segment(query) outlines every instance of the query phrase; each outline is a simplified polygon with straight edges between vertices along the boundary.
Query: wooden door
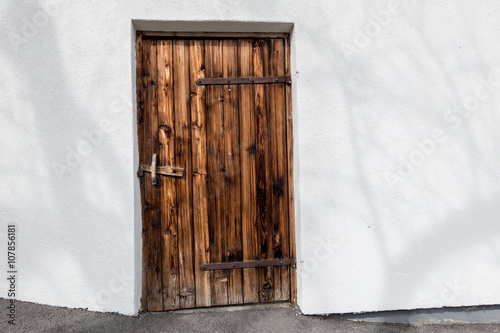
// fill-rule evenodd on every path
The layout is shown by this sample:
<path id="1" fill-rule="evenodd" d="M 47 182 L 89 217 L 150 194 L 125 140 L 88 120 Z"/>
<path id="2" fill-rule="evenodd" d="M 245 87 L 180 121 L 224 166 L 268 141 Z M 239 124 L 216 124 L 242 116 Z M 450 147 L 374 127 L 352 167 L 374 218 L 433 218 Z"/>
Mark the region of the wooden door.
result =
<path id="1" fill-rule="evenodd" d="M 170 175 L 140 171 L 143 225 L 143 275 L 142 308 L 150 311 L 249 303 L 295 300 L 295 269 L 294 260 L 293 215 L 291 101 L 289 81 L 267 82 L 275 77 L 290 77 L 289 46 L 287 36 L 249 36 L 237 35 L 220 37 L 172 36 L 151 37 L 139 32 L 137 39 L 137 76 L 139 161 L 143 171 L 159 170 L 168 166 L 184 169 L 182 177 L 177 174 Z M 249 78 L 245 81 L 208 82 L 208 78 Z M 156 166 L 148 169 L 156 153 Z"/>

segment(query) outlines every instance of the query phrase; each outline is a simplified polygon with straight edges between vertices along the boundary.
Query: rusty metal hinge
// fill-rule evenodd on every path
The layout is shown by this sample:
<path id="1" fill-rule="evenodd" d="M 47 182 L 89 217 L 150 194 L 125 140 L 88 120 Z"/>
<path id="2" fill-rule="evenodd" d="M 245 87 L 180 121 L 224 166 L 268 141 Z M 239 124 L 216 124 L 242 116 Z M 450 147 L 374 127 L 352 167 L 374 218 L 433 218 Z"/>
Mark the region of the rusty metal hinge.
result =
<path id="1" fill-rule="evenodd" d="M 152 184 L 155 185 L 157 184 L 157 174 L 168 176 L 177 177 L 183 177 L 184 173 L 184 169 L 183 168 L 168 166 L 159 166 L 161 167 L 156 166 L 157 158 L 157 154 L 153 154 L 152 161 L 152 165 L 140 165 L 137 173 L 138 177 L 144 176 L 144 172 L 150 172 L 152 175 Z"/>
<path id="2" fill-rule="evenodd" d="M 208 263 L 200 265 L 200 270 L 204 271 L 219 270 L 230 269 L 253 268 L 275 266 L 290 266 L 295 267 L 296 262 L 295 259 L 271 259 L 269 260 L 265 260 L 243 261 L 237 262 L 215 263 Z"/>
<path id="3" fill-rule="evenodd" d="M 228 78 L 206 78 L 198 79 L 196 82 L 197 85 L 230 85 L 253 84 L 269 84 L 282 83 L 291 84 L 291 76 L 272 76 L 270 77 L 250 77 Z"/>

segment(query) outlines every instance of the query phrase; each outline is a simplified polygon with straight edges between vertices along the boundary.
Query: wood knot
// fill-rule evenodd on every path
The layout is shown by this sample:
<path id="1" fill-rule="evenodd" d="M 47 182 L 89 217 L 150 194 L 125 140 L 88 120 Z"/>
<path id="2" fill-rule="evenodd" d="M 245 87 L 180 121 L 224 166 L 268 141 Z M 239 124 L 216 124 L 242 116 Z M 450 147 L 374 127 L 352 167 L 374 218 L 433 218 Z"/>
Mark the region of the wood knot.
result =
<path id="1" fill-rule="evenodd" d="M 255 145 L 252 145 L 250 146 L 245 150 L 251 155 L 254 156 L 256 155 L 256 149 Z"/>
<path id="2" fill-rule="evenodd" d="M 265 281 L 263 285 L 263 288 L 266 289 L 272 289 L 272 283 L 269 281 Z"/>
<path id="3" fill-rule="evenodd" d="M 169 125 L 165 124 L 161 124 L 160 126 L 159 124 L 159 128 L 164 131 L 165 135 L 166 133 L 167 138 L 170 138 L 171 136 L 172 129 Z"/>

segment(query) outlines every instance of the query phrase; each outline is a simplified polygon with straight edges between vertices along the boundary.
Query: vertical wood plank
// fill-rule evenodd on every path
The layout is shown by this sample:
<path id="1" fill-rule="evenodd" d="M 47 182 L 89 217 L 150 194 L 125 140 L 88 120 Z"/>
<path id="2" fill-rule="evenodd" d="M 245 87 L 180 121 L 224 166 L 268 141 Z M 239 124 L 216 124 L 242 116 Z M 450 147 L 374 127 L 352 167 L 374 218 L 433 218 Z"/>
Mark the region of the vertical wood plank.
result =
<path id="1" fill-rule="evenodd" d="M 143 45 L 142 34 L 138 32 L 136 39 L 136 64 L 137 68 L 136 75 L 137 99 L 137 124 L 138 136 L 139 164 L 145 164 L 146 162 L 144 148 L 144 100 L 146 96 L 145 93 L 143 67 Z M 141 305 L 142 309 L 147 310 L 147 298 L 148 293 L 147 286 L 147 267 L 145 257 L 146 259 L 146 244 L 143 239 L 142 246 L 142 253 L 143 257 L 142 264 L 142 288 Z M 143 209 L 145 202 L 145 186 L 144 177 L 140 178 L 141 206 Z M 143 217 L 143 229 L 145 221 Z M 144 214 L 143 210 L 142 214 Z"/>
<path id="2" fill-rule="evenodd" d="M 163 309 L 168 310 L 179 309 L 179 267 L 177 213 L 177 207 L 176 182 L 175 178 L 162 176 L 158 178 L 158 187 L 161 193 L 161 209 L 162 239 L 163 257 L 162 261 Z M 172 40 L 158 41 L 157 50 L 158 78 L 158 112 L 159 134 L 159 148 L 158 152 L 159 156 L 158 165 L 163 166 L 172 166 L 176 165 L 175 156 L 175 121 L 173 103 L 173 53 Z"/>
<path id="3" fill-rule="evenodd" d="M 219 86 L 209 86 L 206 88 L 207 118 L 207 134 L 208 176 L 209 204 L 208 208 L 210 243 L 210 259 L 212 263 L 218 263 L 227 261 L 226 242 L 225 208 L 224 179 L 225 166 L 224 151 L 224 104 L 223 87 Z M 222 58 L 222 42 L 219 40 L 205 40 L 205 55 L 206 77 L 222 77 L 223 73 Z M 228 304 L 227 285 L 228 287 L 228 271 L 218 270 L 211 273 L 211 281 L 212 305 L 224 305 Z"/>
<path id="4" fill-rule="evenodd" d="M 200 78 L 205 78 L 204 45 L 204 40 L 192 40 L 190 43 L 190 75 L 192 138 L 192 166 L 193 188 L 193 212 L 194 230 L 195 264 L 194 268 L 196 288 L 196 307 L 206 307 L 211 305 L 211 299 L 210 272 L 199 270 L 200 265 L 210 262 L 209 243 L 207 179 L 207 147 L 205 109 L 205 86 L 198 86 L 195 81 Z"/>
<path id="5" fill-rule="evenodd" d="M 254 88 L 256 132 L 256 170 L 257 192 L 257 218 L 259 229 L 260 255 L 261 260 L 273 258 L 273 235 L 272 214 L 271 210 L 272 204 L 272 194 L 270 166 L 270 149 L 269 106 L 269 85 L 256 84 Z M 269 41 L 264 39 L 259 39 L 254 41 L 253 64 L 254 76 L 260 77 L 269 75 Z M 274 271 L 273 267 L 259 268 L 260 298 L 261 302 L 274 301 Z"/>
<path id="6" fill-rule="evenodd" d="M 286 130 L 285 84 L 274 84 L 270 86 L 270 122 L 271 134 L 272 178 L 273 186 L 272 213 L 274 230 L 273 231 L 273 246 L 274 258 L 289 258 L 288 202 L 288 192 Z M 285 72 L 284 39 L 272 39 L 270 42 L 270 76 L 283 76 Z M 279 301 L 288 300 L 290 296 L 289 267 L 274 267 L 275 295 L 275 300 Z"/>
<path id="7" fill-rule="evenodd" d="M 290 247 L 289 245 L 290 258 L 296 258 L 295 239 L 295 222 L 294 189 L 293 176 L 294 178 L 293 165 L 293 118 L 291 85 L 286 85 L 286 114 L 287 126 L 286 130 L 287 140 L 287 153 L 288 175 L 288 197 L 289 221 Z M 290 299 L 293 304 L 297 304 L 297 290 L 296 267 L 290 267 Z M 291 57 L 290 42 L 289 38 L 285 38 L 285 75 L 291 76 Z"/>
<path id="8" fill-rule="evenodd" d="M 225 154 L 225 173 L 224 177 L 225 183 L 226 208 L 225 215 L 227 238 L 227 261 L 239 261 L 243 260 L 242 246 L 241 242 L 242 232 L 241 228 L 240 173 L 239 129 L 239 113 L 238 86 L 234 85 L 224 85 L 224 106 Z M 237 69 L 238 57 L 236 40 L 223 40 L 223 77 L 237 77 L 238 73 Z M 243 294 L 242 269 L 234 269 L 229 271 L 228 278 L 228 304 L 239 304 L 243 303 Z"/>
<path id="9" fill-rule="evenodd" d="M 160 199 L 160 193 L 158 188 L 152 185 L 151 176 L 149 172 L 143 177 L 144 187 L 143 218 L 143 238 L 144 250 L 143 254 L 147 269 L 146 275 L 147 287 L 147 309 L 150 311 L 160 311 L 163 309 L 162 290 L 162 263 L 161 228 Z M 143 109 L 143 126 L 144 130 L 143 145 L 142 149 L 144 153 L 143 157 L 146 164 L 151 163 L 152 155 L 156 153 L 159 145 L 158 130 L 157 87 L 157 41 L 143 40 L 142 69 L 142 87 L 144 94 L 140 104 Z"/>
<path id="10" fill-rule="evenodd" d="M 195 306 L 194 258 L 193 243 L 192 194 L 191 143 L 191 137 L 190 133 L 191 123 L 189 69 L 189 41 L 185 40 L 173 40 L 174 68 L 174 99 L 175 121 L 175 158 L 177 167 L 181 167 L 185 169 L 185 176 L 181 178 L 176 178 L 177 201 L 178 209 L 178 239 L 179 261 L 180 285 L 180 308 L 190 308 Z"/>
<path id="11" fill-rule="evenodd" d="M 239 93 L 240 140 L 241 198 L 243 260 L 247 261 L 259 259 L 259 252 L 257 218 L 255 206 L 256 204 L 256 184 L 255 161 L 256 150 L 255 135 L 255 127 L 254 94 L 252 85 L 241 85 Z M 248 39 L 238 40 L 238 58 L 239 76 L 246 77 L 253 75 L 253 49 L 252 40 Z M 259 278 L 257 269 L 243 269 L 243 289 L 244 303 L 253 303 L 259 301 Z"/>

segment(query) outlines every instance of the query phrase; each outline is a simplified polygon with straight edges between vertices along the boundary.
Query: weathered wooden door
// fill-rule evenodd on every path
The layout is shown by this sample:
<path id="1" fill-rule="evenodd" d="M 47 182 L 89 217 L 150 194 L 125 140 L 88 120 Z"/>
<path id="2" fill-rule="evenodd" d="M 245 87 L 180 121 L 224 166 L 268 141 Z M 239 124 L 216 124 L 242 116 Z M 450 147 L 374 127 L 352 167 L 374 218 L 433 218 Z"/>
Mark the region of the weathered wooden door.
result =
<path id="1" fill-rule="evenodd" d="M 137 39 L 137 70 L 138 126 L 143 226 L 143 275 L 142 308 L 150 311 L 286 300 L 295 301 L 295 288 L 294 249 L 293 233 L 292 148 L 289 46 L 287 36 L 238 36 L 210 37 L 148 36 L 139 32 Z M 150 167 L 154 159 L 157 165 Z"/>

